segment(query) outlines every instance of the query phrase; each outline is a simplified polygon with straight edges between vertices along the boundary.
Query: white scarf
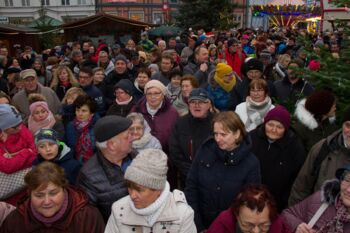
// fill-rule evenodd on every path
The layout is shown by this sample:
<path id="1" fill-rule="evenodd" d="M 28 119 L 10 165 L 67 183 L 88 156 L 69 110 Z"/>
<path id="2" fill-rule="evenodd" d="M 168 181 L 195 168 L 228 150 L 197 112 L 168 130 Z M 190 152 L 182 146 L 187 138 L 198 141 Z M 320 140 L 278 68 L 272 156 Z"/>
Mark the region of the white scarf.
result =
<path id="1" fill-rule="evenodd" d="M 128 199 L 128 201 L 132 210 L 133 211 L 137 214 L 143 216 L 149 225 L 150 226 L 152 227 L 157 220 L 164 208 L 166 204 L 168 197 L 170 193 L 170 187 L 168 182 L 167 181 L 164 189 L 159 197 L 152 204 L 145 208 L 141 209 L 137 209 L 134 205 L 133 201 L 131 199 L 129 194 Z"/>
<path id="2" fill-rule="evenodd" d="M 161 107 L 163 102 L 161 102 L 159 106 L 155 109 L 151 108 L 149 104 L 146 102 L 147 113 L 148 112 L 153 118 L 154 116 L 158 111 Z"/>
<path id="3" fill-rule="evenodd" d="M 129 100 L 123 101 L 118 101 L 116 98 L 115 100 L 118 105 L 126 105 L 130 103 L 133 99 L 132 95 Z"/>
<path id="4" fill-rule="evenodd" d="M 279 63 L 276 63 L 275 67 L 277 72 L 279 75 L 279 77 L 280 75 L 282 79 L 283 78 L 287 75 L 286 74 L 282 69 L 284 68 L 281 68 Z"/>

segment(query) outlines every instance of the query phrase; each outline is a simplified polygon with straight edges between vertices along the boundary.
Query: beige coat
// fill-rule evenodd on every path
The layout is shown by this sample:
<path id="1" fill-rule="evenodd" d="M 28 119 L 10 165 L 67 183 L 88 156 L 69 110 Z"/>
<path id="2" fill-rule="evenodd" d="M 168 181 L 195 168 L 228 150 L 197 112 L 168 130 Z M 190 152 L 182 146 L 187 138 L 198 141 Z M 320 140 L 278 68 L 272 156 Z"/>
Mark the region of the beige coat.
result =
<path id="1" fill-rule="evenodd" d="M 159 233 L 196 233 L 197 231 L 194 222 L 194 213 L 191 207 L 187 204 L 184 193 L 178 190 L 174 190 L 169 196 L 165 207 L 153 226 L 149 226 L 143 216 L 141 216 L 132 211 L 128 202 L 128 196 L 121 199 L 114 203 L 112 207 L 112 213 L 108 221 L 106 228 L 105 233 L 144 233 L 148 232 Z"/>

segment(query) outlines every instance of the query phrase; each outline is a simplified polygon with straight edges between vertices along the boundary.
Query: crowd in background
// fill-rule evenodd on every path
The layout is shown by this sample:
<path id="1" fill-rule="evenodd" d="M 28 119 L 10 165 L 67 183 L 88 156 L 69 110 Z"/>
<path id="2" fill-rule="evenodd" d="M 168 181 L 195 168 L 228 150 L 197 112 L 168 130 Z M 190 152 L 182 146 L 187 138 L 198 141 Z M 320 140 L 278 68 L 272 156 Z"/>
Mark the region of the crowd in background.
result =
<path id="1" fill-rule="evenodd" d="M 42 51 L 34 51 L 30 46 L 16 47 L 16 55 L 10 56 L 7 47 L 0 47 L 0 179 L 8 184 L 0 184 L 0 216 L 3 221 L 0 232 L 66 232 L 249 232 L 344 233 L 350 231 L 350 108 L 337 115 L 337 94 L 329 87 L 316 87 L 311 80 L 305 80 L 303 68 L 316 73 L 322 66 L 317 54 L 324 50 L 338 60 L 344 48 L 342 33 L 308 34 L 305 30 L 284 29 L 264 31 L 247 29 L 233 30 L 208 36 L 202 30 L 188 32 L 185 37 L 157 38 L 150 40 L 144 31 L 139 42 L 131 38 L 125 43 L 106 44 L 102 39 L 96 45 L 91 41 L 68 42 Z M 311 39 L 313 52 L 308 53 L 300 36 Z"/>

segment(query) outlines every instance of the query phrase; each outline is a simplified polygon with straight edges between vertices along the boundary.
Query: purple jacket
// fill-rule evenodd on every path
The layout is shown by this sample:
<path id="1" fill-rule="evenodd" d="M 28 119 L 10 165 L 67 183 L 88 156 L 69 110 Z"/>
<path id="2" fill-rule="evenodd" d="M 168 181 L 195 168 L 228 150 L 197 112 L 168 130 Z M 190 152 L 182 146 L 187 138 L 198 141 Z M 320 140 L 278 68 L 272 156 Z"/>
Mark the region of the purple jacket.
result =
<path id="1" fill-rule="evenodd" d="M 234 216 L 231 210 L 232 209 L 229 209 L 222 212 L 221 213 L 210 226 L 206 233 L 235 233 L 236 231 L 236 216 Z M 270 228 L 269 233 L 290 233 L 286 226 L 282 220 L 282 218 L 278 217 L 272 224 Z"/>
<path id="2" fill-rule="evenodd" d="M 151 134 L 157 138 L 160 142 L 162 146 L 163 151 L 168 154 L 169 150 L 168 148 L 169 140 L 173 127 L 179 116 L 175 108 L 171 104 L 169 100 L 165 97 L 161 107 L 158 111 L 153 117 L 148 113 L 146 105 L 146 98 L 144 97 L 132 108 L 131 112 L 138 112 L 142 114 L 149 125 L 151 129 Z"/>
<path id="3" fill-rule="evenodd" d="M 331 181 L 327 181 L 322 187 L 322 191 L 318 191 L 299 203 L 283 211 L 282 216 L 288 227 L 294 232 L 299 224 L 304 223 L 308 223 L 315 214 L 323 202 L 320 200 L 330 200 L 331 203 L 335 202 L 340 201 L 338 197 L 339 187 L 339 182 L 338 185 L 338 189 L 333 189 L 338 191 L 338 192 L 326 190 L 329 188 L 337 188 L 336 180 Z M 331 220 L 335 217 L 337 209 L 334 204 L 330 204 L 328 207 L 318 220 L 313 228 L 313 229 L 318 230 L 325 225 Z M 344 227 L 343 232 L 350 232 L 350 223 L 344 223 Z M 328 194 L 327 197 L 321 195 L 325 195 Z"/>

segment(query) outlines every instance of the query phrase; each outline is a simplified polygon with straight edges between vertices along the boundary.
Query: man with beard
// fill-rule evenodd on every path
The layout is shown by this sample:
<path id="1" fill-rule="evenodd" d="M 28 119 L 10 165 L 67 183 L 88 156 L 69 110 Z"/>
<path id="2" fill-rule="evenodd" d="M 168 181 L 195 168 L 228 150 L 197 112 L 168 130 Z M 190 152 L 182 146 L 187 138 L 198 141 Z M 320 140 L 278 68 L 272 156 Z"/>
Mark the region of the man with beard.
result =
<path id="1" fill-rule="evenodd" d="M 282 80 L 274 81 L 275 92 L 277 99 L 281 101 L 282 104 L 288 102 L 296 104 L 295 103 L 304 97 L 308 96 L 314 91 L 314 87 L 309 83 L 305 80 L 301 78 L 300 70 L 299 72 L 298 69 L 302 68 L 302 61 L 296 60 L 292 60 L 288 66 L 287 74 Z"/>

